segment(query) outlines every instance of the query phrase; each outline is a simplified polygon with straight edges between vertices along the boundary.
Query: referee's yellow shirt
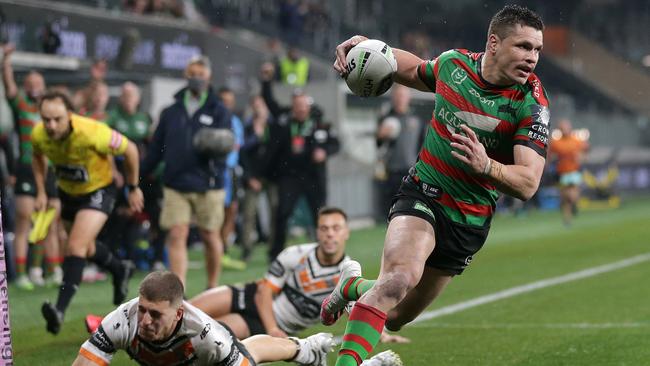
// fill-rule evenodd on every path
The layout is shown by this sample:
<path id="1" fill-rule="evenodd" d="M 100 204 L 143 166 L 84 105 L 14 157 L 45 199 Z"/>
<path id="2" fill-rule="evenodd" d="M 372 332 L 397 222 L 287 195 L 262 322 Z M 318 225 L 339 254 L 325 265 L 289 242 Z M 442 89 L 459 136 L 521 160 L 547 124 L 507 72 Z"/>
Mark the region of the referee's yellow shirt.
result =
<path id="1" fill-rule="evenodd" d="M 67 138 L 61 141 L 52 140 L 47 134 L 41 121 L 32 130 L 32 141 L 34 152 L 46 155 L 54 166 L 59 189 L 70 195 L 81 195 L 90 193 L 111 183 L 113 179 L 112 162 L 111 164 L 112 155 L 122 155 L 126 150 L 128 143 L 128 139 L 102 122 L 75 114 L 71 117 L 72 131 Z"/>

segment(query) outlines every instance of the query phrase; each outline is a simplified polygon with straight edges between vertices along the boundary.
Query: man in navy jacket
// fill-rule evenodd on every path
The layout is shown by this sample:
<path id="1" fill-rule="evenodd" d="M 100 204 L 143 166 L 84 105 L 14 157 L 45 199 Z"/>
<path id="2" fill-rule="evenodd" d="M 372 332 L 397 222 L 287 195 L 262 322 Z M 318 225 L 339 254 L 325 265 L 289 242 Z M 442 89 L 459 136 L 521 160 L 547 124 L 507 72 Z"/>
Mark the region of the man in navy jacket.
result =
<path id="1" fill-rule="evenodd" d="M 175 102 L 162 112 L 146 157 L 142 165 L 142 176 L 147 177 L 160 162 L 164 162 L 163 185 L 163 199 L 160 226 L 168 231 L 166 244 L 169 251 L 170 269 L 184 284 L 187 267 L 187 242 L 190 221 L 194 213 L 201 237 L 206 247 L 207 287 L 216 287 L 220 270 L 220 255 L 223 245 L 219 233 L 223 220 L 224 199 L 223 182 L 225 160 L 202 154 L 193 144 L 194 135 L 203 128 L 230 129 L 231 114 L 222 104 L 210 86 L 211 70 L 209 60 L 203 56 L 191 59 L 184 73 L 189 85 L 175 94 Z"/>

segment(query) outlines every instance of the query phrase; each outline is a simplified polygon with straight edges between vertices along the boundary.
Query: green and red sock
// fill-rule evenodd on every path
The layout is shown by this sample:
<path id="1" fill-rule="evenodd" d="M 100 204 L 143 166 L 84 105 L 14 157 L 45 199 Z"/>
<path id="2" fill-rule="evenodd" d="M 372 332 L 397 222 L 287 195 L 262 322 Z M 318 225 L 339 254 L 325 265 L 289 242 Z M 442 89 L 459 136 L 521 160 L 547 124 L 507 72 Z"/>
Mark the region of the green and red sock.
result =
<path id="1" fill-rule="evenodd" d="M 359 366 L 378 343 L 386 320 L 386 314 L 379 310 L 371 306 L 357 302 L 350 313 L 343 340 L 337 359 L 336 366 Z"/>
<path id="2" fill-rule="evenodd" d="M 50 275 L 54 274 L 56 268 L 60 266 L 63 261 L 63 257 L 46 257 L 45 262 L 46 260 L 46 266 L 47 274 Z"/>
<path id="3" fill-rule="evenodd" d="M 26 271 L 27 257 L 20 257 L 16 256 L 15 260 L 16 266 L 16 273 L 18 276 L 25 275 Z"/>
<path id="4" fill-rule="evenodd" d="M 359 277 L 352 277 L 345 279 L 343 285 L 339 288 L 341 288 L 341 294 L 346 300 L 355 301 L 359 299 L 362 295 L 372 288 L 376 280 L 369 280 Z"/>
<path id="5" fill-rule="evenodd" d="M 30 245 L 31 253 L 31 263 L 30 267 L 41 267 L 42 265 L 44 251 L 44 247 L 41 241 Z"/>

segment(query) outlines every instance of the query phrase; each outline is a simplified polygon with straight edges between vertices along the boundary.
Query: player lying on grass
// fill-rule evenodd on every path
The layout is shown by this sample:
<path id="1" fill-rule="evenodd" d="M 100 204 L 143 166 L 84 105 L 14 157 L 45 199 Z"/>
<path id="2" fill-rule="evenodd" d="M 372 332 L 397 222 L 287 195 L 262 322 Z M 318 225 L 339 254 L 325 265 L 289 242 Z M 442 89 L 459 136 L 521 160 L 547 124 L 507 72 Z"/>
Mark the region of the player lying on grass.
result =
<path id="1" fill-rule="evenodd" d="M 303 339 L 274 337 L 267 335 L 256 335 L 240 342 L 225 325 L 212 319 L 206 314 L 183 300 L 184 286 L 176 275 L 167 271 L 159 271 L 148 274 L 140 285 L 139 297 L 123 304 L 104 318 L 98 329 L 82 346 L 72 366 L 108 365 L 117 350 L 125 350 L 131 358 L 142 365 L 214 365 L 253 366 L 261 362 L 292 361 L 300 365 L 310 365 L 325 366 L 327 353 L 331 351 L 334 345 L 332 335 L 327 333 L 319 333 Z M 366 361 L 365 366 L 400 366 L 401 362 L 398 356 L 390 351 L 385 351 Z"/>
<path id="2" fill-rule="evenodd" d="M 319 210 L 317 224 L 317 243 L 297 245 L 284 249 L 271 265 L 264 279 L 246 284 L 242 287 L 232 286 L 223 286 L 205 291 L 189 301 L 214 318 L 227 324 L 240 339 L 259 334 L 266 334 L 282 337 L 299 332 L 317 323 L 319 318 L 320 303 L 334 288 L 338 282 L 342 265 L 350 258 L 344 253 L 349 235 L 346 212 L 337 207 L 326 207 Z M 386 334 L 381 338 L 385 342 L 408 342 L 407 338 Z"/>
<path id="3" fill-rule="evenodd" d="M 302 365 L 325 365 L 327 352 L 331 351 L 333 342 L 331 334 L 320 333 L 304 339 L 290 338 L 279 338 L 263 335 L 252 337 L 242 342 L 238 341 L 228 328 L 217 322 L 198 309 L 183 300 L 183 286 L 178 277 L 170 272 L 151 272 L 141 283 L 138 297 L 122 305 L 105 317 L 96 332 L 83 344 L 73 365 L 107 365 L 118 350 L 124 350 L 137 362 L 144 365 L 178 365 L 182 364 L 203 365 L 255 365 L 261 362 L 284 361 L 293 361 Z"/>

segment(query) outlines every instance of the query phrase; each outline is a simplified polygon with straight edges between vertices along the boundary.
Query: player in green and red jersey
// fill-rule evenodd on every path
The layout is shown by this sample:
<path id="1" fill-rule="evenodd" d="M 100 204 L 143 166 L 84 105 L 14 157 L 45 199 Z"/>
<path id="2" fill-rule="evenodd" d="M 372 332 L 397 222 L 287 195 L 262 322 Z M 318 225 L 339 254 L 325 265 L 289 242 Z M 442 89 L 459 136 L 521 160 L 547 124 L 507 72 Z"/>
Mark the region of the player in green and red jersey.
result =
<path id="1" fill-rule="evenodd" d="M 543 22 L 537 14 L 521 6 L 506 6 L 493 17 L 490 23 L 485 52 L 475 53 L 464 50 L 446 51 L 433 61 L 425 61 L 405 51 L 393 49 L 398 66 L 394 81 L 424 91 L 435 92 L 435 108 L 428 132 L 417 162 L 403 182 L 390 211 L 380 274 L 376 281 L 361 279 L 361 266 L 352 260 L 344 266 L 339 284 L 322 305 L 321 316 L 322 323 L 331 324 L 336 320 L 348 301 L 357 300 L 350 314 L 336 366 L 359 365 L 378 342 L 383 326 L 395 331 L 417 317 L 441 292 L 455 275 L 460 275 L 486 240 L 499 191 L 523 200 L 529 199 L 537 190 L 545 162 L 549 117 L 548 100 L 540 81 L 533 73 L 543 45 Z M 367 38 L 356 36 L 337 46 L 335 68 L 341 75 L 346 72 L 345 55 L 353 46 Z"/>
<path id="2" fill-rule="evenodd" d="M 26 272 L 28 247 L 28 239 L 36 194 L 36 187 L 31 167 L 32 157 L 32 150 L 31 133 L 34 125 L 40 121 L 40 117 L 38 109 L 38 100 L 45 91 L 45 82 L 43 76 L 35 71 L 29 72 L 24 79 L 23 88 L 19 89 L 15 81 L 10 59 L 12 54 L 15 49 L 13 45 L 3 45 L 2 70 L 5 96 L 13 111 L 15 122 L 15 129 L 19 139 L 19 157 L 15 165 L 15 178 L 14 191 L 16 198 L 15 257 L 17 275 L 16 284 L 18 288 L 29 290 L 33 289 L 35 284 L 43 285 L 40 260 L 45 246 L 48 274 L 47 283 L 53 285 L 60 283 L 61 279 L 58 232 L 58 215 L 50 226 L 46 239 L 41 243 L 33 243 L 32 265 L 29 271 L 29 279 Z M 47 205 L 60 211 L 60 203 L 58 198 L 53 172 L 47 176 L 46 186 L 50 200 Z"/>

